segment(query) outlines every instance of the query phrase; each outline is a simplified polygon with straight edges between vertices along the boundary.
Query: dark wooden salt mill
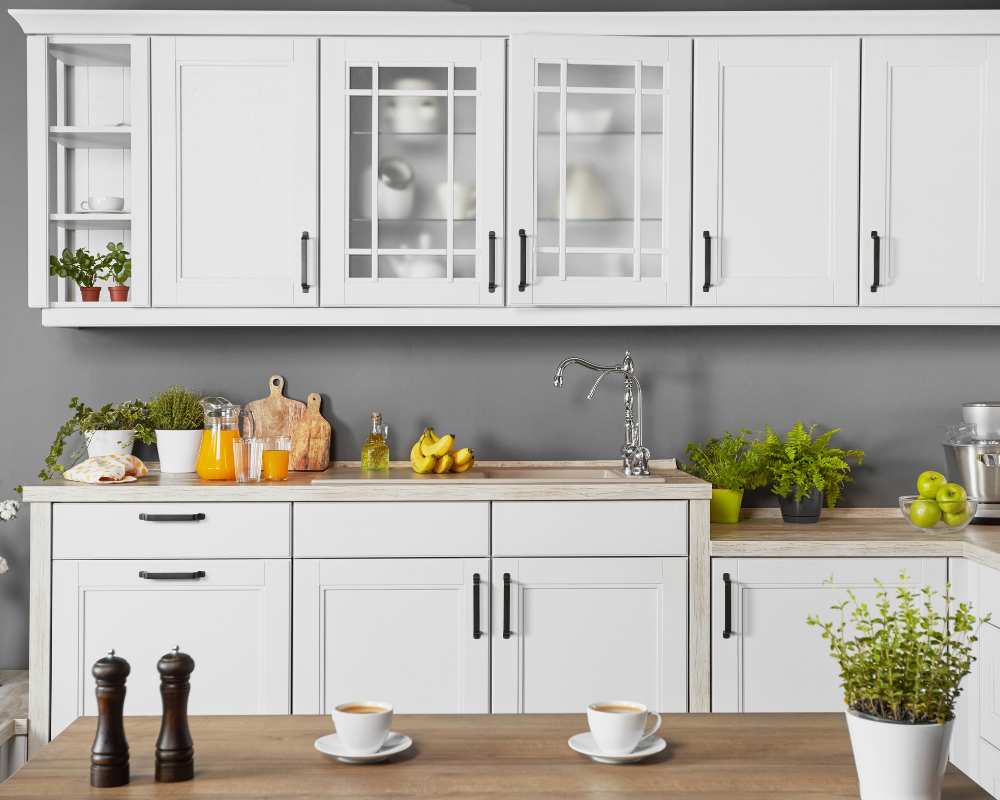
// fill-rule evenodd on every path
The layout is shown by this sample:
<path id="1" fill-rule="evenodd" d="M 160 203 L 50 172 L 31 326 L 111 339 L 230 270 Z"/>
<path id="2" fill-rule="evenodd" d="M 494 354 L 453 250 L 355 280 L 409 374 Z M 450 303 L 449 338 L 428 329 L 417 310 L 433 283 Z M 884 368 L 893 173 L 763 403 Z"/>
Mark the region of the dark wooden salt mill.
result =
<path id="1" fill-rule="evenodd" d="M 97 684 L 95 691 L 98 711 L 98 725 L 92 749 L 90 779 L 91 785 L 99 788 L 114 787 L 128 784 L 130 779 L 129 750 L 124 728 L 123 709 L 126 690 L 125 683 L 130 671 L 130 664 L 113 651 L 93 664 L 92 672 Z"/>
<path id="2" fill-rule="evenodd" d="M 194 775 L 193 744 L 188 723 L 187 707 L 190 690 L 189 677 L 195 666 L 194 660 L 188 655 L 179 651 L 179 646 L 159 659 L 157 666 L 161 679 L 160 689 L 163 707 L 161 726 L 155 749 L 155 781 L 160 782 L 179 782 L 192 779 Z"/>

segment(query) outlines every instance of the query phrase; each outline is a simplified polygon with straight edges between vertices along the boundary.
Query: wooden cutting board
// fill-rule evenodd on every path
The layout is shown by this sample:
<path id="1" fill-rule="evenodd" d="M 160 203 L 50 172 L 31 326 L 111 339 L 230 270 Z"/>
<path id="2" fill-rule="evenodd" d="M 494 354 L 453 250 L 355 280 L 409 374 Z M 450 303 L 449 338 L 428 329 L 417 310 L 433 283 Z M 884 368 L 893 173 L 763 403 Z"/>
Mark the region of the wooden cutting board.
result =
<path id="1" fill-rule="evenodd" d="M 332 425 L 320 414 L 321 398 L 318 393 L 309 393 L 307 400 L 307 407 L 305 413 L 295 425 L 292 436 L 292 448 L 290 456 L 290 469 L 296 471 L 323 471 L 329 467 L 332 435 Z"/>
<path id="2" fill-rule="evenodd" d="M 253 413 L 255 425 L 255 437 L 262 438 L 285 436 L 291 437 L 296 424 L 306 412 L 306 405 L 300 401 L 287 398 L 283 394 L 285 379 L 279 375 L 272 375 L 269 379 L 270 393 L 268 397 L 249 402 L 245 408 Z"/>

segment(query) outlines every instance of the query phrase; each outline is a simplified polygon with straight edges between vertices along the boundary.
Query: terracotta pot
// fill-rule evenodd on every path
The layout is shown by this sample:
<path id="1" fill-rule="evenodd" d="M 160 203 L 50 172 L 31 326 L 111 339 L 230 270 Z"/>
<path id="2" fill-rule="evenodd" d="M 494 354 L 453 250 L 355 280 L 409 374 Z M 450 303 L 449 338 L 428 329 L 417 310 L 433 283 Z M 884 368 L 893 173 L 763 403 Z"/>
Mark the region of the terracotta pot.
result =
<path id="1" fill-rule="evenodd" d="M 101 287 L 79 287 L 82 301 L 87 302 L 98 302 L 100 297 Z"/>
<path id="2" fill-rule="evenodd" d="M 123 302 L 127 301 L 130 287 L 123 285 L 115 285 L 108 288 L 111 301 L 118 302 Z"/>

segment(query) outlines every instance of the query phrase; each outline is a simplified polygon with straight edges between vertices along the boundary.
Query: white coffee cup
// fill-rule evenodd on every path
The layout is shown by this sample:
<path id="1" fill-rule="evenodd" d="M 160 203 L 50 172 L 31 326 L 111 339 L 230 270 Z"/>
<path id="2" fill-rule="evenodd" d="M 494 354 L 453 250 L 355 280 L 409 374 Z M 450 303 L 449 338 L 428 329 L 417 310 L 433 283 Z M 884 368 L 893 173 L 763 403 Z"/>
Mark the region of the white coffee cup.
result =
<path id="1" fill-rule="evenodd" d="M 124 198 L 119 196 L 89 196 L 87 200 L 81 202 L 80 206 L 83 211 L 88 212 L 119 212 L 123 210 L 124 206 Z"/>
<path id="2" fill-rule="evenodd" d="M 651 735 L 659 729 L 661 722 L 660 714 L 648 711 L 645 705 L 630 701 L 606 701 L 589 704 L 587 711 L 588 723 L 593 737 L 600 750 L 609 755 L 626 755 L 633 752 L 642 739 Z M 655 717 L 655 723 L 647 732 L 646 725 L 648 717 Z"/>
<path id="3" fill-rule="evenodd" d="M 389 733 L 393 717 L 393 707 L 387 703 L 375 701 L 353 701 L 340 704 L 333 709 L 332 716 L 336 731 L 343 745 L 351 754 L 362 755 L 374 754 L 382 747 Z"/>

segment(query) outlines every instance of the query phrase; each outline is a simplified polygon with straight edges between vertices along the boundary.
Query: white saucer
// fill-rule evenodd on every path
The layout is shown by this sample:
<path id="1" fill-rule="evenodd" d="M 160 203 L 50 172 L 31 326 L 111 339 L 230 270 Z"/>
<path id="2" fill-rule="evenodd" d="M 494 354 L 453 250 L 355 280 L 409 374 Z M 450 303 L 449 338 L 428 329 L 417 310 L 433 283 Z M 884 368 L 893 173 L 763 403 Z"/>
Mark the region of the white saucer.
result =
<path id="1" fill-rule="evenodd" d="M 668 743 L 662 738 L 651 734 L 640 741 L 635 750 L 625 755 L 609 755 L 603 752 L 598 748 L 591 732 L 587 731 L 571 737 L 568 742 L 570 748 L 579 753 L 587 756 L 599 763 L 614 764 L 634 763 L 648 757 L 665 749 Z"/>
<path id="2" fill-rule="evenodd" d="M 336 733 L 331 734 L 318 738 L 314 744 L 315 749 L 324 754 L 350 764 L 375 763 L 383 761 L 391 756 L 404 751 L 412 746 L 412 739 L 407 735 L 390 731 L 382 748 L 373 754 L 361 755 L 349 753 L 344 747 Z"/>

